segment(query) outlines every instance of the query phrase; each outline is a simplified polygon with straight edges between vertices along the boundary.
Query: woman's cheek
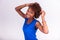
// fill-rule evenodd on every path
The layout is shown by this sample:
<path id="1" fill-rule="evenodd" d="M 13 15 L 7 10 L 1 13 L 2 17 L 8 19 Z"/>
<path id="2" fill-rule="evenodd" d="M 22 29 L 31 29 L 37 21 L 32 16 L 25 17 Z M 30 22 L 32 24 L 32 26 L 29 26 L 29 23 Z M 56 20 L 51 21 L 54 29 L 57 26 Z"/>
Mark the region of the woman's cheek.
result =
<path id="1" fill-rule="evenodd" d="M 35 14 L 31 14 L 30 12 L 30 17 L 33 17 L 34 15 Z"/>
<path id="2" fill-rule="evenodd" d="M 26 16 L 29 18 L 29 15 Z"/>

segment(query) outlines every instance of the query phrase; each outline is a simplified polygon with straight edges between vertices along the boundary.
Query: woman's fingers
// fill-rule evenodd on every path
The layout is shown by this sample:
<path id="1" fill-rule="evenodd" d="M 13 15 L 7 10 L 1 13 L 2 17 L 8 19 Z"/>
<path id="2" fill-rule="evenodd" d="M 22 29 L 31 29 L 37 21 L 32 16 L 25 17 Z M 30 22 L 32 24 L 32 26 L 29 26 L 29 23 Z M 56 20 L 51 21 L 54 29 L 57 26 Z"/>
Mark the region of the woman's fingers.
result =
<path id="1" fill-rule="evenodd" d="M 33 3 L 27 3 L 26 6 L 29 6 L 35 4 Z"/>
<path id="2" fill-rule="evenodd" d="M 45 12 L 43 9 L 41 12 L 41 14 L 42 12 L 41 17 L 44 17 L 46 13 Z"/>

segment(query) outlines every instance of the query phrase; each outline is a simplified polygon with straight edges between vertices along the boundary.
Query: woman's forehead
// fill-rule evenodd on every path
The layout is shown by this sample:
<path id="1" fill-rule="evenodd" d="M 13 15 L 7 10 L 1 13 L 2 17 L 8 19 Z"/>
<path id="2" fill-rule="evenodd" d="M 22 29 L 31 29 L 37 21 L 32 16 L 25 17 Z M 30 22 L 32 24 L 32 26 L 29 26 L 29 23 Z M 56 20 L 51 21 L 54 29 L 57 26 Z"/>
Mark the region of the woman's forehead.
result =
<path id="1" fill-rule="evenodd" d="M 33 9 L 32 8 L 28 8 L 29 11 L 33 11 Z"/>

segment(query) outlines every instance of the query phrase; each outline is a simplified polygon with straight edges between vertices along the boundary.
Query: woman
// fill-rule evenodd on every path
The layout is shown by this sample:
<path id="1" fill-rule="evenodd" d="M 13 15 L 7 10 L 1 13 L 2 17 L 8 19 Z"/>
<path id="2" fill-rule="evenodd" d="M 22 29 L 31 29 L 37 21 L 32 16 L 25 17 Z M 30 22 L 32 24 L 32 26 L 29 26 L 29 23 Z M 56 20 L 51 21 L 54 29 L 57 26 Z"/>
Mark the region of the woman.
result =
<path id="1" fill-rule="evenodd" d="M 38 28 L 41 32 L 42 32 L 46 34 L 48 34 L 48 27 L 45 20 L 45 11 L 41 9 L 40 5 L 36 2 L 34 3 L 24 4 L 16 7 L 15 9 L 18 13 L 18 14 L 24 18 L 25 20 L 23 27 L 24 37 L 25 35 L 25 40 L 38 40 L 36 37 L 36 32 Z M 26 13 L 25 15 L 21 10 L 21 9 L 25 7 L 29 7 Z M 38 16 L 41 16 L 42 22 L 41 24 L 38 20 L 35 20 L 40 17 Z"/>

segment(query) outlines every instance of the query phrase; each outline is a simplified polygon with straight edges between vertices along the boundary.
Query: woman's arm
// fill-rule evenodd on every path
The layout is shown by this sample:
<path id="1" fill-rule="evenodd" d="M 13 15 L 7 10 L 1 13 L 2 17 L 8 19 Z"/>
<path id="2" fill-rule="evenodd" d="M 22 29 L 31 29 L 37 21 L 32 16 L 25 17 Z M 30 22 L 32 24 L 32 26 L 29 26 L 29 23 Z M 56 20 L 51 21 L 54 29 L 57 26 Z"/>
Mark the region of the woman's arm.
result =
<path id="1" fill-rule="evenodd" d="M 22 8 L 27 7 L 28 7 L 34 3 L 30 3 L 28 4 L 24 4 L 16 7 L 15 9 L 18 13 L 20 15 L 24 18 L 26 18 L 26 14 L 24 14 L 21 10 Z"/>
<path id="2" fill-rule="evenodd" d="M 42 25 L 40 22 L 36 22 L 36 27 L 42 32 L 46 34 L 48 34 L 48 27 L 45 20 L 45 12 L 43 10 L 41 16 L 42 21 Z"/>
<path id="3" fill-rule="evenodd" d="M 25 7 L 26 7 L 26 4 L 18 6 L 14 9 L 18 12 L 19 16 L 20 15 L 24 18 L 26 18 L 26 15 L 20 10 Z"/>

